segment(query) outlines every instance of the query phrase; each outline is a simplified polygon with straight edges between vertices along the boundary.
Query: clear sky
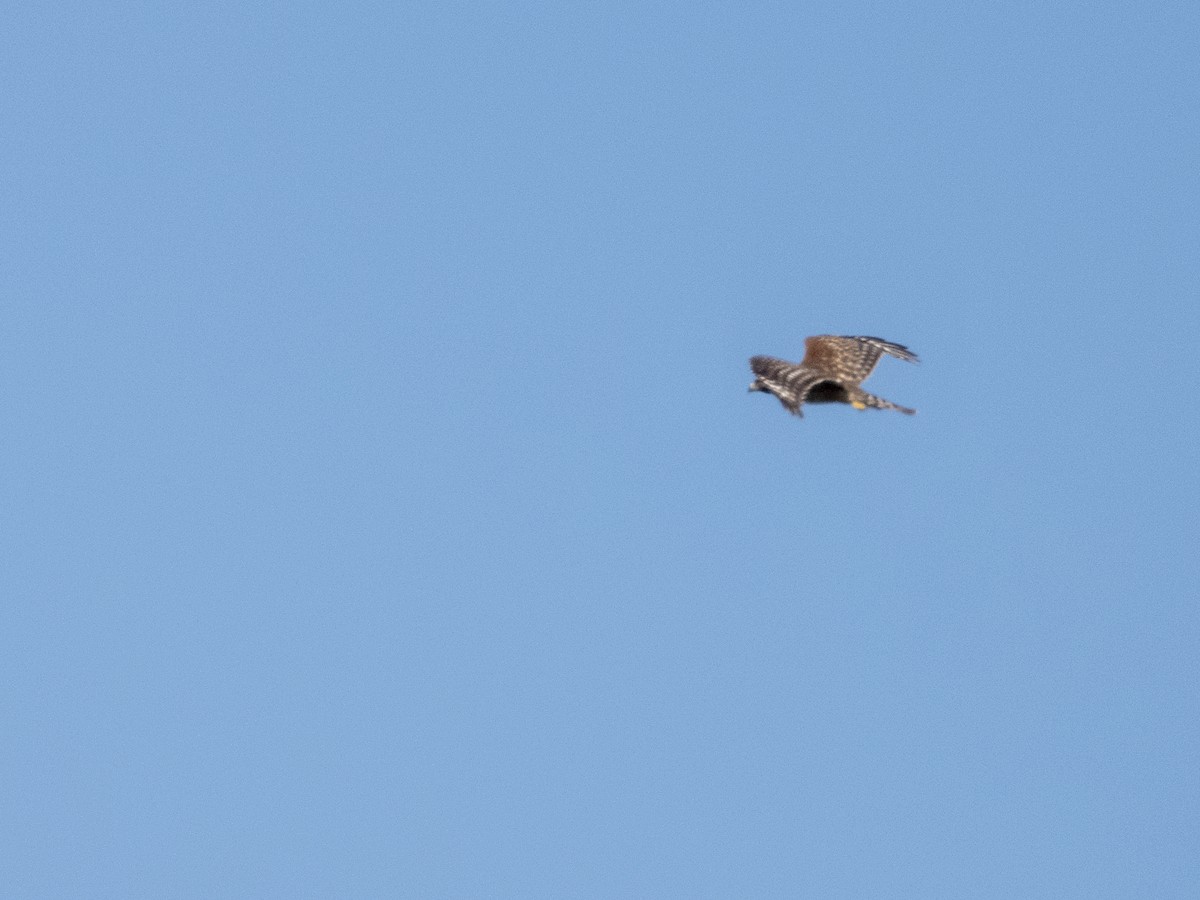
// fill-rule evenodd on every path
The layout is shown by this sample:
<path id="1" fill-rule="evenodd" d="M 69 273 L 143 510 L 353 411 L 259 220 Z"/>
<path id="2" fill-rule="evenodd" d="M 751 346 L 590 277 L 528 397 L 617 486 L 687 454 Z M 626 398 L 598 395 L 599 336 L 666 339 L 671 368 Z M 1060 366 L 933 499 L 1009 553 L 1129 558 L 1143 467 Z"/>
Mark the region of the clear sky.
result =
<path id="1" fill-rule="evenodd" d="M 77 3 L 13 5 L 0 36 L 3 570 L 0 580 L 0 878 L 7 896 L 26 898 L 626 897 L 1189 898 L 1200 896 L 1200 558 L 1196 334 L 1200 327 L 1200 9 L 1193 3 L 508 3 Z M 823 405 L 796 420 L 768 395 L 747 393 L 751 354 L 797 358 L 812 333 L 879 335 L 917 350 L 921 366 L 886 359 L 867 386 L 918 416 Z"/>

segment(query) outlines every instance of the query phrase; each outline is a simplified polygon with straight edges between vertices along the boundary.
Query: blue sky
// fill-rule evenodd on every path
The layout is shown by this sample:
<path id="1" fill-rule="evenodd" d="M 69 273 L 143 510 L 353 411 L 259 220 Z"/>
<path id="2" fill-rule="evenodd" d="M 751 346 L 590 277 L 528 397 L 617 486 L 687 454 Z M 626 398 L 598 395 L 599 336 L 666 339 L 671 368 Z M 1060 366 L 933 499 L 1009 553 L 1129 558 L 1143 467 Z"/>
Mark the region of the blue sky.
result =
<path id="1" fill-rule="evenodd" d="M 11 9 L 3 35 L 3 342 L 5 602 L 0 613 L 0 879 L 20 897 L 1194 897 L 1200 886 L 1200 639 L 1194 336 L 1200 325 L 1197 10 L 1193 4 L 349 3 L 333 4 L 64 4 Z M 875 334 L 913 347 L 921 366 L 885 360 L 868 386 L 919 416 L 817 406 L 799 421 L 748 387 L 751 354 L 799 357 L 806 334 Z"/>

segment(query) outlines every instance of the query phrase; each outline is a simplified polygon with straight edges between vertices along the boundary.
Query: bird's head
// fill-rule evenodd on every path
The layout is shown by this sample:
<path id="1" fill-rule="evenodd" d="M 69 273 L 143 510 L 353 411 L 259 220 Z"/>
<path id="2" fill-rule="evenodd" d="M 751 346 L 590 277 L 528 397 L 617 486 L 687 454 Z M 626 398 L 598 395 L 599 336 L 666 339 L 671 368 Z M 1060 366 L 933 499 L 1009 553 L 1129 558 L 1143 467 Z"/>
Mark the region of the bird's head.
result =
<path id="1" fill-rule="evenodd" d="M 756 378 L 748 388 L 749 393 L 759 391 L 766 392 L 767 389 L 760 378 Z"/>

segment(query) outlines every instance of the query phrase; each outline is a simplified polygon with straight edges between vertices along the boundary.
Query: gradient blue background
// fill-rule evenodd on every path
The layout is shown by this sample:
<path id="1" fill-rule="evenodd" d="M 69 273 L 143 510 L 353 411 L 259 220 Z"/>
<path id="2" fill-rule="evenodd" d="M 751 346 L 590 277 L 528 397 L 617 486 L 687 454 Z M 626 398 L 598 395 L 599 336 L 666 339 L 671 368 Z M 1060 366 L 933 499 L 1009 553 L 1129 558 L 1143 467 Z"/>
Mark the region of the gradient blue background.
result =
<path id="1" fill-rule="evenodd" d="M 1200 12 L 1194 3 L 218 3 L 12 6 L 0 34 L 4 563 L 0 620 L 0 880 L 11 897 L 620 897 L 1189 898 L 1200 896 L 1200 652 L 1196 333 L 1200 330 Z M 821 406 L 794 420 L 770 396 L 746 394 L 750 354 L 801 355 L 804 335 L 876 334 L 914 347 L 923 365 L 884 361 L 870 388 L 921 411 L 915 418 Z"/>

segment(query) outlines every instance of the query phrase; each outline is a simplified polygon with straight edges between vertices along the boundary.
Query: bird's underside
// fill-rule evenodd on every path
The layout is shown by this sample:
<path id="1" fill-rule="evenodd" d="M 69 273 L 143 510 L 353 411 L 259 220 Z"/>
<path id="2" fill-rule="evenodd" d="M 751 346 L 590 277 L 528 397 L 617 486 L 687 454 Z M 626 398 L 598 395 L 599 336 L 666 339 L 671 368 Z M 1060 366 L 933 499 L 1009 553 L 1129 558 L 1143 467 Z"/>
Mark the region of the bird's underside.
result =
<path id="1" fill-rule="evenodd" d="M 755 356 L 749 361 L 755 378 L 749 390 L 771 393 L 793 414 L 801 416 L 803 403 L 846 403 L 858 409 L 893 409 L 911 416 L 915 411 L 863 391 L 861 385 L 885 354 L 910 362 L 917 362 L 917 356 L 904 346 L 873 337 L 820 335 L 805 339 L 806 352 L 799 364 L 768 356 Z"/>

